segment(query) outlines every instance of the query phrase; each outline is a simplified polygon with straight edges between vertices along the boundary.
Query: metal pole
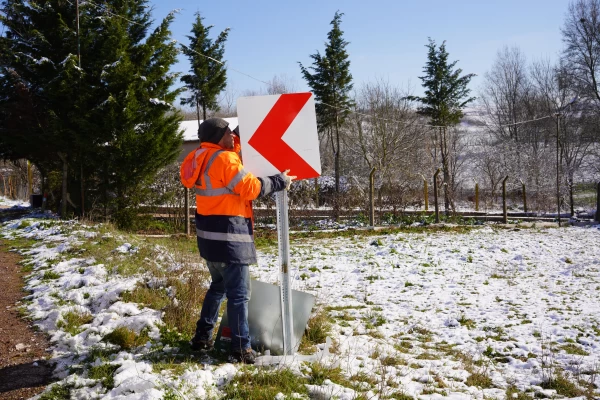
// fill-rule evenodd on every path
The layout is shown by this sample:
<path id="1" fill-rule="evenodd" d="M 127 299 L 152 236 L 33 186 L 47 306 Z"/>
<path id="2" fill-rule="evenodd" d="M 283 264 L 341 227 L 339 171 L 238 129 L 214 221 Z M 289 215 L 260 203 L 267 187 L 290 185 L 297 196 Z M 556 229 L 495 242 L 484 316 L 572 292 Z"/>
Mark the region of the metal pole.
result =
<path id="1" fill-rule="evenodd" d="M 289 273 L 289 230 L 288 207 L 288 198 L 287 189 L 276 193 L 277 220 L 280 270 L 280 285 L 281 301 L 284 355 L 292 355 L 294 350 L 293 322 L 292 303 L 292 297 Z"/>
<path id="2" fill-rule="evenodd" d="M 560 204 L 560 194 L 559 173 L 560 168 L 559 153 L 560 144 L 559 139 L 559 123 L 561 115 L 560 113 L 555 113 L 556 119 L 556 186 L 557 206 L 557 210 L 558 226 L 561 227 Z"/>
<path id="3" fill-rule="evenodd" d="M 438 168 L 434 175 L 433 179 L 434 191 L 434 196 L 435 216 L 435 222 L 438 223 L 440 222 L 439 216 L 438 195 L 438 190 L 437 179 L 439 172 L 440 174 L 440 169 Z"/>
<path id="4" fill-rule="evenodd" d="M 503 206 L 503 223 L 506 224 L 508 223 L 507 218 L 507 213 L 506 194 L 506 182 L 509 177 L 510 176 L 506 176 L 502 182 L 502 186 Z"/>
<path id="5" fill-rule="evenodd" d="M 370 178 L 369 176 L 370 184 L 369 197 L 370 211 L 369 218 L 370 226 L 374 228 L 374 213 L 375 215 L 374 208 L 374 174 L 377 168 L 373 167 L 370 173 Z"/>

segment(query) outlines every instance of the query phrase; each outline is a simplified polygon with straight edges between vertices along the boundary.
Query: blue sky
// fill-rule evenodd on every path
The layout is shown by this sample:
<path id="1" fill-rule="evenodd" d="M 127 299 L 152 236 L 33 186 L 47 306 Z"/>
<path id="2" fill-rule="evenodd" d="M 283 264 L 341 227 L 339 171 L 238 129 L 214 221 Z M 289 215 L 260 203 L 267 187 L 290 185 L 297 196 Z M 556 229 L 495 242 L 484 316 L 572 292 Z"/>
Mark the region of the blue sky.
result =
<path id="1" fill-rule="evenodd" d="M 385 79 L 398 86 L 412 85 L 418 95 L 422 93 L 420 77 L 426 58 L 426 45 L 428 36 L 440 43 L 446 39 L 450 60 L 459 60 L 458 65 L 466 73 L 476 73 L 470 88 L 476 92 L 486 71 L 490 68 L 498 50 L 504 46 L 519 46 L 529 60 L 544 58 L 556 60 L 562 46 L 560 30 L 568 7 L 568 0 L 468 0 L 446 1 L 439 0 L 339 1 L 322 0 L 288 1 L 259 0 L 253 1 L 230 0 L 226 1 L 154 0 L 154 19 L 161 19 L 172 9 L 181 9 L 172 27 L 173 37 L 186 44 L 196 10 L 200 12 L 208 25 L 215 25 L 211 33 L 215 35 L 226 27 L 231 28 L 225 54 L 229 66 L 259 79 L 268 81 L 275 76 L 284 75 L 297 91 L 309 90 L 300 73 L 298 61 L 310 66 L 309 55 L 318 50 L 322 53 L 333 16 L 337 9 L 344 13 L 341 26 L 347 42 L 355 88 L 375 79 Z M 227 82 L 239 93 L 248 90 L 258 90 L 265 85 L 230 70 Z M 188 63 L 182 54 L 174 70 L 187 72 Z"/>

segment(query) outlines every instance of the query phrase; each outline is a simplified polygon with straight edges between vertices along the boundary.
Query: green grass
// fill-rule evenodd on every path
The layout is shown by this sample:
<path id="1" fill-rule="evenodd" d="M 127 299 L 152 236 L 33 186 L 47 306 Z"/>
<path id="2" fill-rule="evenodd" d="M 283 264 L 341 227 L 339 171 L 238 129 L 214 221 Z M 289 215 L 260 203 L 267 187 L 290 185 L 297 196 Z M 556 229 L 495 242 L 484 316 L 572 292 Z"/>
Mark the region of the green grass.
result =
<path id="1" fill-rule="evenodd" d="M 55 384 L 56 385 L 51 386 L 49 390 L 44 393 L 40 396 L 39 400 L 68 400 L 71 398 L 70 393 L 71 386 Z"/>
<path id="2" fill-rule="evenodd" d="M 31 248 L 34 244 L 38 243 L 38 240 L 14 236 L 13 237 L 3 238 L 5 244 L 12 249 L 18 249 L 18 250 Z"/>
<path id="3" fill-rule="evenodd" d="M 565 352 L 569 354 L 586 356 L 590 354 L 589 353 L 582 349 L 579 345 L 573 343 L 569 343 L 567 344 L 562 346 L 559 348 L 565 351 Z"/>
<path id="4" fill-rule="evenodd" d="M 49 280 L 55 280 L 60 278 L 61 276 L 61 275 L 53 271 L 45 271 L 42 277 L 42 280 L 48 281 Z"/>
<path id="5" fill-rule="evenodd" d="M 380 359 L 382 365 L 387 366 L 392 366 L 407 365 L 408 363 L 406 360 L 398 356 L 387 356 Z"/>
<path id="6" fill-rule="evenodd" d="M 394 348 L 399 351 L 403 353 L 409 353 L 411 348 L 415 347 L 408 341 L 404 340 L 400 342 L 395 344 L 394 343 Z"/>
<path id="7" fill-rule="evenodd" d="M 487 374 L 483 373 L 474 372 L 467 378 L 465 382 L 467 386 L 473 386 L 484 389 L 494 387 L 491 378 Z"/>
<path id="8" fill-rule="evenodd" d="M 143 331 L 138 335 L 133 331 L 127 328 L 122 326 L 117 328 L 108 334 L 104 336 L 103 340 L 110 343 L 120 346 L 123 350 L 129 350 L 133 348 L 145 344 L 149 340 L 147 332 Z"/>
<path id="9" fill-rule="evenodd" d="M 474 329 L 476 326 L 474 320 L 468 318 L 463 314 L 461 314 L 460 319 L 459 317 L 458 322 L 462 325 L 460 326 L 464 326 L 469 329 Z"/>
<path id="10" fill-rule="evenodd" d="M 401 400 L 414 400 L 415 398 L 403 392 L 397 392 L 387 396 L 386 399 Z"/>
<path id="11" fill-rule="evenodd" d="M 298 351 L 302 353 L 313 353 L 317 344 L 325 343 L 326 338 L 332 334 L 332 321 L 325 309 L 320 309 L 317 313 L 313 314 L 309 319 L 307 326 L 301 340 Z"/>
<path id="12" fill-rule="evenodd" d="M 101 381 L 103 386 L 109 390 L 114 388 L 114 372 L 121 366 L 110 364 L 102 364 L 97 366 L 91 367 L 88 372 L 88 378 L 97 380 Z"/>
<path id="13" fill-rule="evenodd" d="M 92 347 L 86 357 L 86 362 L 93 362 L 99 359 L 102 361 L 106 361 L 110 360 L 110 356 L 117 353 L 119 351 L 116 349 L 109 349 L 102 347 Z"/>
<path id="14" fill-rule="evenodd" d="M 519 400 L 531 400 L 531 397 L 526 394 L 527 393 L 521 392 L 514 385 L 510 385 L 506 390 L 506 399 L 510 400 L 514 399 Z"/>
<path id="15" fill-rule="evenodd" d="M 279 369 L 269 370 L 250 367 L 242 370 L 229 382 L 221 389 L 224 394 L 224 398 L 231 400 L 264 399 L 273 399 L 278 393 L 282 393 L 286 396 L 291 396 L 291 393 L 308 394 L 306 387 L 307 379 L 295 374 L 288 369 Z"/>
<path id="16" fill-rule="evenodd" d="M 78 334 L 84 330 L 80 328 L 82 325 L 87 324 L 93 321 L 93 316 L 89 313 L 82 313 L 75 311 L 69 311 L 69 312 L 62 314 L 62 320 L 57 321 L 57 327 L 69 333 L 74 336 Z"/>
<path id="17" fill-rule="evenodd" d="M 310 384 L 318 385 L 322 385 L 326 379 L 336 383 L 348 385 L 347 379 L 345 377 L 340 367 L 329 367 L 319 363 L 309 363 L 310 371 L 307 373 Z"/>
<path id="18" fill-rule="evenodd" d="M 171 301 L 167 294 L 165 289 L 154 289 L 139 285 L 134 288 L 134 291 L 123 293 L 122 298 L 123 302 L 133 302 L 155 310 L 163 310 Z"/>
<path id="19" fill-rule="evenodd" d="M 350 229 L 339 231 L 326 232 L 318 231 L 303 231 L 290 233 L 290 240 L 307 239 L 326 239 L 346 237 L 352 238 L 356 236 L 360 237 L 383 236 L 402 233 L 444 232 L 462 234 L 471 232 L 474 228 L 470 226 L 445 226 L 425 226 L 415 227 L 411 226 L 391 227 L 379 230 L 372 230 Z M 258 228 L 254 230 L 255 236 L 255 245 L 259 248 L 272 247 L 277 245 L 277 231 L 269 229 Z"/>
<path id="20" fill-rule="evenodd" d="M 559 371 L 555 376 L 548 379 L 541 383 L 541 387 L 545 389 L 552 389 L 556 390 L 557 394 L 568 397 L 577 397 L 585 395 L 585 392 L 578 387 L 575 383 L 571 381 L 566 377 Z"/>

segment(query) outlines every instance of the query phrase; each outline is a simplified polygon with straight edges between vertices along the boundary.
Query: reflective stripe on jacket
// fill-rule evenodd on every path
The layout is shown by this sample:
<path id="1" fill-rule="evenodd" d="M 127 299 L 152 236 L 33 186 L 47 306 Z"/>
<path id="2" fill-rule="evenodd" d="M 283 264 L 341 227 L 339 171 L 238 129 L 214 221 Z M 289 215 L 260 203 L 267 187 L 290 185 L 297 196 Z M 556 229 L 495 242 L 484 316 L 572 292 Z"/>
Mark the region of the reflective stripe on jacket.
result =
<path id="1" fill-rule="evenodd" d="M 245 170 L 236 151 L 225 150 L 218 145 L 204 142 L 196 153 L 202 167 L 195 186 L 197 211 L 196 216 L 196 230 L 199 250 L 202 257 L 209 261 L 244 264 L 256 263 L 256 253 L 253 241 L 252 211 L 250 202 L 258 197 L 261 192 L 261 181 L 252 174 Z"/>

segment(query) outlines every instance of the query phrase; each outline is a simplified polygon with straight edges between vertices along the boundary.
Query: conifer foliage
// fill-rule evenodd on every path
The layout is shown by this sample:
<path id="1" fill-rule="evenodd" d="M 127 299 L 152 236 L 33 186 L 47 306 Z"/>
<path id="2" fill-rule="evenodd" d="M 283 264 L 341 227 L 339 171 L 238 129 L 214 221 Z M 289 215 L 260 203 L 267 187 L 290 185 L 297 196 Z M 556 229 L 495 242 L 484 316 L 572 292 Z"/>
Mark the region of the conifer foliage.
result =
<path id="1" fill-rule="evenodd" d="M 206 110 L 218 110 L 217 95 L 225 89 L 227 80 L 226 73 L 226 68 L 222 61 L 225 50 L 224 46 L 229 33 L 229 27 L 221 32 L 214 41 L 209 36 L 212 26 L 205 26 L 200 13 L 195 13 L 196 18 L 191 31 L 192 35 L 187 37 L 190 41 L 189 46 L 182 46 L 182 52 L 188 57 L 191 64 L 190 73 L 185 75 L 181 79 L 185 84 L 189 95 L 183 98 L 181 104 L 195 107 L 198 121 L 206 119 Z"/>
<path id="2" fill-rule="evenodd" d="M 427 46 L 428 52 L 428 59 L 423 71 L 426 74 L 420 77 L 425 93 L 422 97 L 408 95 L 407 99 L 422 103 L 417 112 L 430 118 L 431 124 L 437 126 L 433 130 L 433 141 L 436 145 L 433 152 L 435 161 L 439 158 L 443 175 L 443 181 L 445 210 L 447 215 L 454 206 L 453 194 L 456 185 L 457 135 L 455 131 L 449 132 L 447 127 L 452 127 L 458 124 L 463 116 L 463 109 L 476 98 L 470 96 L 469 83 L 475 74 L 462 75 L 462 69 L 455 67 L 458 61 L 449 62 L 445 41 L 437 48 L 435 41 L 430 38 Z"/>
<path id="3" fill-rule="evenodd" d="M 131 224 L 135 209 L 156 172 L 175 159 L 181 146 L 180 117 L 171 106 L 180 91 L 172 88 L 178 77 L 168 71 L 175 61 L 178 51 L 170 37 L 169 27 L 174 17 L 171 13 L 150 32 L 152 22 L 147 0 L 83 2 L 79 5 L 80 32 L 77 36 L 75 2 L 59 0 L 35 1 L 5 0 L 1 3 L 2 21 L 7 31 L 0 39 L 0 85 L 3 89 L 0 99 L 0 118 L 3 122 L 0 137 L 0 156 L 7 158 L 26 158 L 34 162 L 48 181 L 49 189 L 63 199 L 63 212 L 68 202 L 76 213 L 82 214 L 93 206 L 92 212 L 101 210 L 108 216 L 114 216 L 123 225 Z M 62 195 L 58 194 L 56 186 L 62 186 Z"/>
<path id="4" fill-rule="evenodd" d="M 331 23 L 332 28 L 328 34 L 328 42 L 326 43 L 325 54 L 321 55 L 318 51 L 310 56 L 313 61 L 312 66 L 307 68 L 299 63 L 303 76 L 312 90 L 316 101 L 317 120 L 320 132 L 327 135 L 332 147 L 335 163 L 335 177 L 336 193 L 339 193 L 340 169 L 340 128 L 348 114 L 348 109 L 354 105 L 349 93 L 353 88 L 349 57 L 345 47 L 349 44 L 343 37 L 343 32 L 340 27 L 343 14 L 337 11 Z"/>
<path id="5" fill-rule="evenodd" d="M 445 41 L 437 48 L 434 40 L 430 38 L 428 45 L 428 60 L 423 70 L 425 75 L 419 77 L 425 90 L 425 95 L 421 97 L 413 96 L 408 98 L 419 102 L 423 105 L 417 109 L 420 114 L 430 117 L 432 125 L 445 126 L 452 126 L 458 124 L 463 114 L 464 107 L 476 98 L 468 96 L 471 91 L 467 86 L 476 74 L 468 74 L 461 76 L 463 70 L 455 67 L 458 61 L 449 62 Z"/>

